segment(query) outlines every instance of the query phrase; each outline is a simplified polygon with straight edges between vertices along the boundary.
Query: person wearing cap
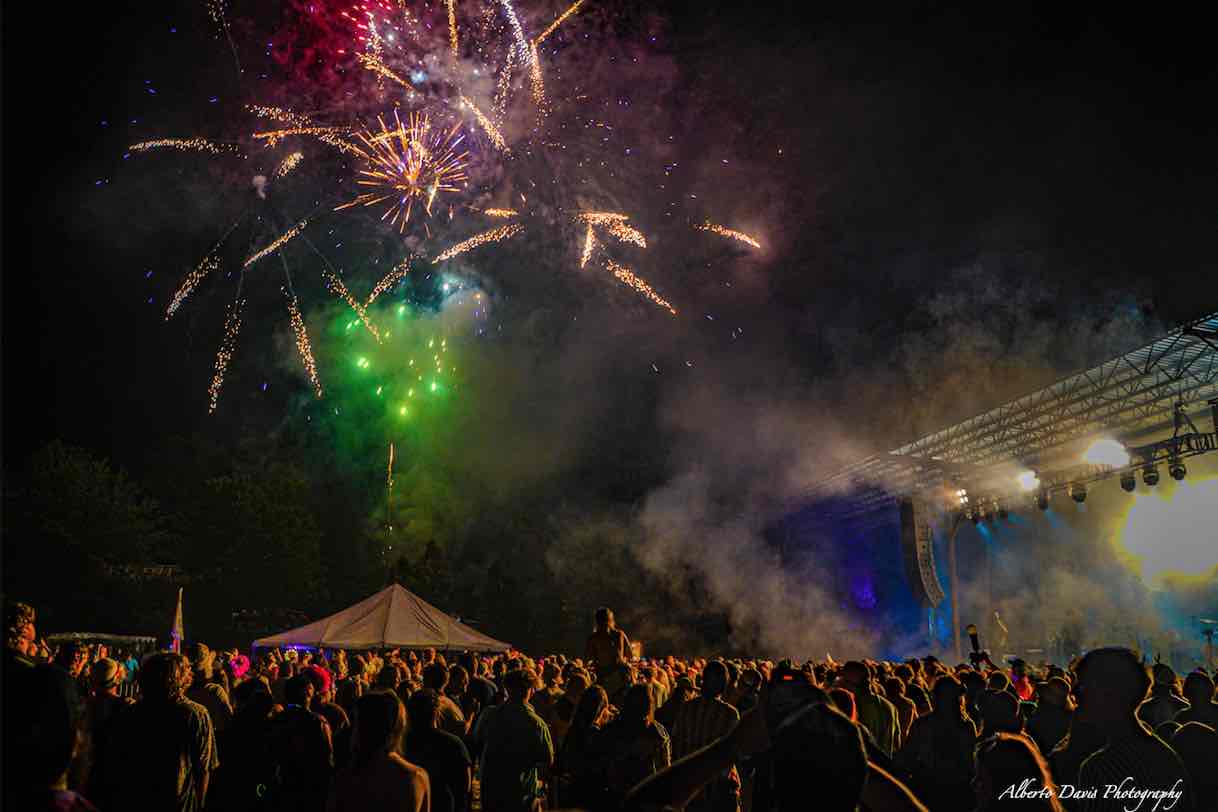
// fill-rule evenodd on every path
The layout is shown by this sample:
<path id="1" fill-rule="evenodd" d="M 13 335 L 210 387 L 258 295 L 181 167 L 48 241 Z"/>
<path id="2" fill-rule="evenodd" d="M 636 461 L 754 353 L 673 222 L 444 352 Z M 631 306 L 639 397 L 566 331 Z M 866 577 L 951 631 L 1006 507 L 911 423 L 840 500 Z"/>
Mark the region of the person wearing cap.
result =
<path id="1" fill-rule="evenodd" d="M 113 718 L 124 709 L 133 704 L 133 700 L 119 695 L 123 679 L 122 666 L 111 658 L 102 658 L 93 663 L 90 670 L 91 693 L 85 707 L 85 743 L 79 765 L 74 765 L 73 772 L 78 773 L 82 782 L 90 772 L 99 750 L 104 746 Z"/>
<path id="2" fill-rule="evenodd" d="M 1033 700 L 1035 692 L 1027 673 L 1027 662 L 1019 658 L 1013 658 L 1009 661 L 1011 666 L 1010 675 L 1011 687 L 1020 700 L 1025 702 Z"/>
<path id="3" fill-rule="evenodd" d="M 1156 728 L 1164 722 L 1171 720 L 1179 713 L 1189 707 L 1189 702 L 1181 697 L 1178 677 L 1170 666 L 1164 663 L 1156 663 L 1152 669 L 1153 684 L 1150 697 L 1138 707 L 1138 717 L 1152 728 Z"/>

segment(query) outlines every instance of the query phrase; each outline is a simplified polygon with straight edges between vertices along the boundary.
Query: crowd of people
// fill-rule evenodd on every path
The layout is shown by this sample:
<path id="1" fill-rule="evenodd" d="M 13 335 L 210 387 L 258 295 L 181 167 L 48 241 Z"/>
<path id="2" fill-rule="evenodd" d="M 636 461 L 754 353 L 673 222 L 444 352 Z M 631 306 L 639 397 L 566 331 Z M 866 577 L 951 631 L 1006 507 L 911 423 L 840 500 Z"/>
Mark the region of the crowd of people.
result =
<path id="1" fill-rule="evenodd" d="M 1129 648 L 1100 648 L 1066 666 L 980 663 L 950 665 L 929 657 L 902 662 L 632 657 L 628 636 L 602 608 L 582 657 L 404 651 L 261 650 L 253 660 L 237 651 L 214 652 L 201 642 L 138 659 L 69 643 L 55 651 L 37 641 L 33 608 L 14 603 L 7 609 L 4 676 L 4 808 L 34 810 L 407 810 L 411 812 L 536 812 L 541 809 L 634 810 L 687 809 L 697 812 L 767 812 L 771 810 L 986 810 L 1013 807 L 1040 810 L 1218 810 L 1218 707 L 1213 676 L 1198 668 L 1181 681 L 1167 665 L 1147 665 Z"/>

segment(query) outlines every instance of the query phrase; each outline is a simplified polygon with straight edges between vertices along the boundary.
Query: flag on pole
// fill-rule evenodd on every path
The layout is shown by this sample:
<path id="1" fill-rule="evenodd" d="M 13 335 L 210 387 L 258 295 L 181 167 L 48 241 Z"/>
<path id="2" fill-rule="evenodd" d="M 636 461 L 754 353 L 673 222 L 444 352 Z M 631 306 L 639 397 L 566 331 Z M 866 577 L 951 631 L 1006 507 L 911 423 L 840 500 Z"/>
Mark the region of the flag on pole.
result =
<path id="1" fill-rule="evenodd" d="M 183 589 L 181 586 L 178 593 L 177 604 L 171 631 L 171 651 L 177 653 L 181 652 L 184 635 L 183 612 Z"/>

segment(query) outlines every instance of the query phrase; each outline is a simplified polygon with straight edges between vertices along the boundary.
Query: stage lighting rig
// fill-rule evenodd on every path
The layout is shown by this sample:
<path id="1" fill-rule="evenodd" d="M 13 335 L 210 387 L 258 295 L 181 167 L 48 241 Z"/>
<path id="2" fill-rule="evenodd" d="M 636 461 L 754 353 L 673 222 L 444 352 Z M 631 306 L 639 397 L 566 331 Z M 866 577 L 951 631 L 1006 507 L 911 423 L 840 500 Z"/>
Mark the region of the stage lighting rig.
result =
<path id="1" fill-rule="evenodd" d="M 1131 470 L 1122 473 L 1120 477 L 1120 484 L 1122 489 L 1127 492 L 1133 492 L 1136 487 L 1136 474 Z"/>
<path id="2" fill-rule="evenodd" d="M 1143 468 L 1143 481 L 1146 486 L 1153 487 L 1159 483 L 1159 473 L 1157 467 L 1153 465 L 1149 465 Z"/>
<path id="3" fill-rule="evenodd" d="M 1087 490 L 1085 485 L 1081 483 L 1072 483 L 1069 487 L 1069 495 L 1075 502 L 1081 504 L 1085 502 L 1087 494 Z"/>
<path id="4" fill-rule="evenodd" d="M 1169 463 L 1169 473 L 1175 481 L 1181 481 L 1185 478 L 1187 471 L 1186 467 L 1182 461 L 1178 458 L 1174 458 Z"/>
<path id="5" fill-rule="evenodd" d="M 1048 510 L 1050 499 L 1050 493 L 1046 490 L 1042 490 L 1037 494 L 1036 501 L 1037 507 L 1042 511 Z"/>

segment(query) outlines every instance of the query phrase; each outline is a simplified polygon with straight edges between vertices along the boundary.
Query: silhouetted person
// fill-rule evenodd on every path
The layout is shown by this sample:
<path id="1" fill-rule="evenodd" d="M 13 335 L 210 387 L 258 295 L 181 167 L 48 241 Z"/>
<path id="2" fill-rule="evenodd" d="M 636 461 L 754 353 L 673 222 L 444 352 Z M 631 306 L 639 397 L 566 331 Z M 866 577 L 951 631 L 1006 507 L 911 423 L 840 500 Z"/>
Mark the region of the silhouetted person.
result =
<path id="1" fill-rule="evenodd" d="M 1195 802 L 1193 807 L 1197 810 L 1218 810 L 1218 734 L 1213 727 L 1197 722 L 1191 722 L 1180 727 L 1171 738 L 1170 743 L 1183 763 L 1190 776 Z"/>
<path id="2" fill-rule="evenodd" d="M 184 697 L 193 679 L 190 664 L 182 654 L 163 653 L 151 657 L 141 668 L 139 674 L 141 698 L 137 704 L 114 718 L 112 728 L 98 755 L 103 774 L 98 777 L 98 804 L 104 809 L 150 809 L 192 812 L 203 808 L 211 776 L 220 764 L 211 717 L 203 706 Z"/>
<path id="3" fill-rule="evenodd" d="M 1041 754 L 1048 755 L 1069 731 L 1074 708 L 1071 702 L 1068 683 L 1062 677 L 1052 677 L 1041 688 L 1039 705 L 1027 723 L 1027 732 L 1037 745 Z"/>
<path id="4" fill-rule="evenodd" d="M 1091 650 L 1077 666 L 1079 706 L 1076 714 L 1101 732 L 1108 743 L 1085 760 L 1080 768 L 1077 784 L 1081 787 L 1105 787 L 1110 784 L 1119 785 L 1124 781 L 1138 788 L 1165 790 L 1176 788 L 1186 792 L 1175 810 L 1193 810 L 1191 794 L 1187 790 L 1187 774 L 1176 753 L 1137 718 L 1136 711 L 1150 690 L 1150 678 L 1134 651 L 1116 647 Z M 1077 808 L 1085 812 L 1122 808 L 1121 802 L 1103 798 L 1103 791 L 1097 799 L 1080 801 Z"/>
<path id="5" fill-rule="evenodd" d="M 68 770 L 83 742 L 84 709 L 73 678 L 61 668 L 44 664 L 8 670 L 5 674 L 3 808 L 36 812 L 97 812 L 95 807 L 82 796 L 67 788 Z"/>
<path id="6" fill-rule="evenodd" d="M 1138 717 L 1153 729 L 1165 722 L 1174 719 L 1177 714 L 1189 707 L 1189 703 L 1181 697 L 1178 678 L 1171 667 L 1160 662 L 1152 668 L 1153 684 L 1150 697 L 1139 706 Z"/>
<path id="7" fill-rule="evenodd" d="M 654 713 L 651 703 L 651 693 L 645 685 L 632 685 L 625 693 L 619 715 L 609 723 L 594 741 L 595 752 L 608 760 L 607 772 L 610 790 L 620 797 L 624 796 L 633 786 L 671 763 L 671 746 L 667 731 L 654 720 Z"/>
<path id="8" fill-rule="evenodd" d="M 300 673 L 288 680 L 284 690 L 286 705 L 282 713 L 274 718 L 271 731 L 276 768 L 276 780 L 268 795 L 271 807 L 277 809 L 318 810 L 324 808 L 334 765 L 333 740 L 329 722 L 311 709 L 315 689 L 312 677 L 307 673 Z"/>
<path id="9" fill-rule="evenodd" d="M 1023 730 L 1023 720 L 1020 714 L 1019 699 L 1010 691 L 987 691 L 980 703 L 982 721 L 981 738 L 985 739 L 1000 733 L 1022 734 Z"/>
<path id="10" fill-rule="evenodd" d="M 556 772 L 561 780 L 559 800 L 560 806 L 597 810 L 606 808 L 612 803 L 608 788 L 607 759 L 595 751 L 593 744 L 609 714 L 608 696 L 601 686 L 593 685 L 584 691 L 577 706 L 556 760 Z"/>
<path id="11" fill-rule="evenodd" d="M 953 676 L 942 676 L 935 682 L 932 690 L 933 708 L 930 714 L 914 719 L 908 739 L 898 754 L 896 761 L 913 775 L 914 787 L 920 798 L 935 810 L 966 810 L 971 808 L 974 751 L 978 738 L 977 728 L 965 711 L 965 691 L 961 683 Z"/>
<path id="12" fill-rule="evenodd" d="M 431 791 L 431 800 L 433 812 L 465 812 L 469 805 L 471 784 L 471 759 L 461 739 L 449 732 L 439 728 L 439 698 L 435 692 L 426 688 L 414 693 L 407 702 L 408 731 L 404 741 L 403 753 L 407 760 L 425 770 L 428 775 Z"/>
<path id="13" fill-rule="evenodd" d="M 846 663 L 837 679 L 837 685 L 850 691 L 854 697 L 859 723 L 868 729 L 879 748 L 890 758 L 897 752 L 901 744 L 899 723 L 896 709 L 887 699 L 873 692 L 870 672 L 863 662 L 851 661 Z"/>
<path id="14" fill-rule="evenodd" d="M 1176 714 L 1174 720 L 1182 724 L 1193 722 L 1200 722 L 1218 730 L 1218 703 L 1214 703 L 1215 684 L 1209 676 L 1200 672 L 1192 672 L 1184 680 L 1183 693 L 1191 706 Z"/>
<path id="15" fill-rule="evenodd" d="M 426 771 L 408 762 L 399 752 L 407 725 L 405 709 L 395 693 L 385 691 L 375 691 L 359 698 L 355 705 L 352 762 L 336 776 L 326 806 L 327 812 L 430 812 L 430 784 Z"/>
<path id="16" fill-rule="evenodd" d="M 615 701 L 630 683 L 629 662 L 631 652 L 629 640 L 625 632 L 617 627 L 612 609 L 602 607 L 596 610 L 594 621 L 594 630 L 587 640 L 585 650 L 585 659 L 591 662 L 596 672 L 596 682 L 606 689 L 611 701 Z"/>
<path id="17" fill-rule="evenodd" d="M 503 679 L 508 701 L 490 710 L 484 720 L 481 793 L 482 807 L 486 812 L 527 812 L 540 803 L 543 796 L 542 774 L 553 766 L 554 750 L 547 724 L 535 713 L 529 701 L 536 681 L 532 673 L 523 669 L 516 669 L 505 674 Z"/>
<path id="18" fill-rule="evenodd" d="M 680 759 L 726 734 L 739 720 L 739 712 L 722 698 L 727 687 L 728 673 L 722 661 L 711 661 L 703 670 L 701 695 L 687 702 L 679 709 L 671 734 L 672 759 Z M 738 808 L 740 782 L 737 767 L 734 765 L 717 780 L 709 784 L 705 790 L 691 802 L 688 808 L 700 812 L 732 812 Z"/>
<path id="19" fill-rule="evenodd" d="M 976 756 L 976 777 L 974 784 L 978 812 L 1007 809 L 1036 810 L 1043 812 L 1063 812 L 1045 760 L 1033 742 L 1024 735 L 1002 732 L 978 745 Z"/>

